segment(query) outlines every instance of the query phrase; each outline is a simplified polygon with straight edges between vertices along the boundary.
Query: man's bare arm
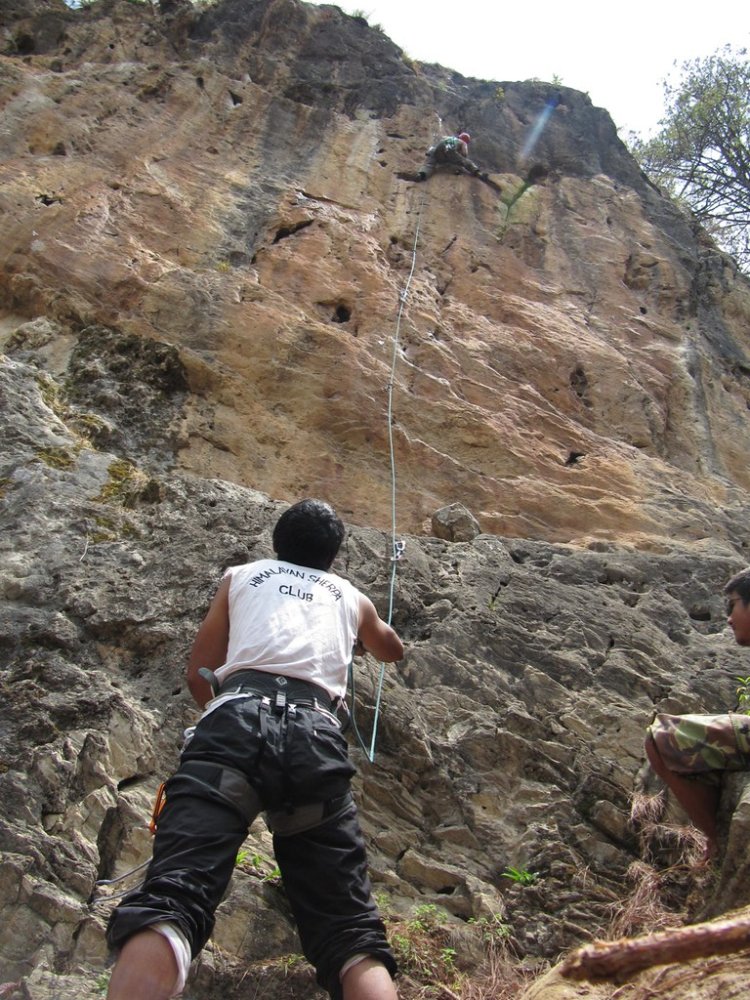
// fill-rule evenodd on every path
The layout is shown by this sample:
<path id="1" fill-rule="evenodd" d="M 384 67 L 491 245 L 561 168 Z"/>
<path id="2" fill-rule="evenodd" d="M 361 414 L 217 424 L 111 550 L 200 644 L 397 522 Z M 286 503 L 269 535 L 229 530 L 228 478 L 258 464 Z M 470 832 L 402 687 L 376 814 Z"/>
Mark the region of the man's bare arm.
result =
<path id="1" fill-rule="evenodd" d="M 196 635 L 188 661 L 187 674 L 187 683 L 192 695 L 198 706 L 202 708 L 213 696 L 209 683 L 198 675 L 198 670 L 202 667 L 216 669 L 225 663 L 229 638 L 229 608 L 228 597 L 230 581 L 227 577 L 222 582 Z"/>
<path id="2" fill-rule="evenodd" d="M 387 662 L 395 662 L 403 657 L 404 649 L 403 645 L 395 630 L 380 618 L 374 605 L 366 596 L 360 594 L 360 610 L 358 634 L 358 641 L 365 649 L 378 659 Z"/>

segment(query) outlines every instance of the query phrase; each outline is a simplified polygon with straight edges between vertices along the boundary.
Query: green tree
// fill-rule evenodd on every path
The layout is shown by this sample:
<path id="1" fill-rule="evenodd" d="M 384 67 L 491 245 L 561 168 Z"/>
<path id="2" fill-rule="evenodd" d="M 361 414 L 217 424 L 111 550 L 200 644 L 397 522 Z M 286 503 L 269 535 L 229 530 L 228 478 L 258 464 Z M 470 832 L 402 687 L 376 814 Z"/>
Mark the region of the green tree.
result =
<path id="1" fill-rule="evenodd" d="M 670 195 L 690 208 L 697 219 L 725 250 L 734 255 L 743 271 L 750 272 L 750 65 L 745 48 L 734 52 L 728 44 L 709 57 L 684 62 L 678 83 L 664 82 L 665 114 L 659 123 L 661 131 L 649 140 L 632 139 L 632 151 L 649 177 Z"/>

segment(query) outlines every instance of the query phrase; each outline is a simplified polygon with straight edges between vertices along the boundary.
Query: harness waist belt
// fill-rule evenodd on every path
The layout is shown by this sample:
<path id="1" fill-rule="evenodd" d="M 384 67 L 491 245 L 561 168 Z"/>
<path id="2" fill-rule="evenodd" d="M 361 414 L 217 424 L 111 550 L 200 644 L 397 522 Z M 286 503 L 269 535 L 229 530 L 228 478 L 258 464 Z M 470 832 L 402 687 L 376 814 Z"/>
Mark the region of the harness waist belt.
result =
<path id="1" fill-rule="evenodd" d="M 331 712 L 334 707 L 334 701 L 325 689 L 311 682 L 296 678 L 292 678 L 267 672 L 254 670 L 245 670 L 234 673 L 222 683 L 218 693 L 222 695 L 232 692 L 248 691 L 272 698 L 279 694 L 284 694 L 287 704 L 294 704 L 301 707 L 319 707 Z"/>

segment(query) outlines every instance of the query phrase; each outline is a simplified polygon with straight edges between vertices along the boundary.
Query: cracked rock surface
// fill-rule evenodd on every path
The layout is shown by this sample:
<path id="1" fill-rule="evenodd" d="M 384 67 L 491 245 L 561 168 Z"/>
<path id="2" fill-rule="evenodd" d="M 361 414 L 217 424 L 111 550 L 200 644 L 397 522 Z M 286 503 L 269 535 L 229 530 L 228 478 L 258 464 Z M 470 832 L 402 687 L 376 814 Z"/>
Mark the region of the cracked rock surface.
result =
<path id="1" fill-rule="evenodd" d="M 270 529 L 285 504 L 304 495 L 323 495 L 337 507 L 351 529 L 336 567 L 388 612 L 391 563 L 390 442 L 397 472 L 399 558 L 392 620 L 407 645 L 403 663 L 386 669 L 375 766 L 355 747 L 358 795 L 376 889 L 398 915 L 434 903 L 462 939 L 470 922 L 503 917 L 517 957 L 542 966 L 607 930 L 629 896 L 634 863 L 668 869 L 679 858 L 675 841 L 649 842 L 629 818 L 633 794 L 651 788 L 643 771 L 643 731 L 655 712 L 720 712 L 732 707 L 748 661 L 725 628 L 721 587 L 747 561 L 750 295 L 747 280 L 638 171 L 604 110 L 567 88 L 530 165 L 518 161 L 523 138 L 551 89 L 543 83 L 485 82 L 413 62 L 364 19 L 290 0 L 232 0 L 203 11 L 178 2 L 145 8 L 108 0 L 77 11 L 53 1 L 0 0 L 0 403 L 0 691 L 0 982 L 18 981 L 32 998 L 99 996 L 107 959 L 102 930 L 115 887 L 94 888 L 146 860 L 155 790 L 177 761 L 183 731 L 197 716 L 184 682 L 185 655 L 225 567 L 270 553 Z M 259 822 L 219 915 L 215 940 L 191 975 L 195 997 L 240 996 L 244 968 L 274 996 L 314 995 L 308 972 L 273 965 L 299 948 L 282 893 L 269 875 L 270 839 Z M 672 886 L 674 913 L 696 919 L 750 904 L 745 856 L 747 803 L 741 778 L 726 790 L 725 863 L 713 886 Z M 405 181 L 439 131 L 470 126 L 473 155 L 501 191 L 470 177 L 438 173 L 422 186 Z M 358 660 L 356 719 L 365 736 L 371 731 L 379 665 Z M 553 978 L 536 985 L 535 1000 L 570 997 Z M 512 867 L 538 874 L 528 887 L 503 876 Z"/>

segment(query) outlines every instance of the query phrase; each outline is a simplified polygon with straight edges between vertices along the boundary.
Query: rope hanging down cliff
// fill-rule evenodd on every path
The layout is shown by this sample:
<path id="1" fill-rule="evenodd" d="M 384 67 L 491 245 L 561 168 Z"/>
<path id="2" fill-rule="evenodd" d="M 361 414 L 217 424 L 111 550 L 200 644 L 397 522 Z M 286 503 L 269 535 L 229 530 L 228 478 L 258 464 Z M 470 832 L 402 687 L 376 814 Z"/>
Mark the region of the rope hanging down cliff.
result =
<path id="1" fill-rule="evenodd" d="M 411 267 L 404 287 L 399 297 L 399 305 L 392 345 L 392 359 L 387 394 L 387 414 L 389 453 L 391 480 L 391 543 L 389 597 L 387 623 L 391 625 L 392 621 L 397 571 L 397 565 L 402 557 L 405 547 L 404 541 L 397 539 L 396 512 L 396 467 L 393 434 L 393 398 L 395 375 L 400 345 L 400 331 L 402 318 L 416 264 L 416 259 L 422 215 L 425 199 L 423 192 L 418 209 L 411 259 Z M 351 693 L 351 723 L 356 739 L 370 763 L 374 763 L 377 731 L 385 669 L 385 664 L 381 662 L 376 694 L 372 733 L 369 748 L 365 745 L 357 725 L 355 715 L 356 694 L 355 689 L 355 680 L 352 657 L 349 664 L 349 681 Z"/>
<path id="2" fill-rule="evenodd" d="M 425 195 L 423 191 L 420 201 L 412 250 L 411 268 L 400 297 L 393 342 L 391 371 L 388 386 L 388 406 L 387 411 L 391 482 L 391 571 L 387 623 L 391 624 L 392 620 L 397 564 L 403 554 L 405 542 L 396 540 L 396 471 L 393 438 L 393 391 L 400 339 L 401 321 L 416 263 L 416 257 Z M 431 146 L 427 154 L 427 164 L 416 174 L 398 173 L 399 178 L 420 181 L 426 180 L 438 165 L 453 166 L 480 179 L 498 192 L 502 191 L 501 187 L 467 157 L 470 135 L 464 130 L 454 136 L 444 137 Z M 377 687 L 372 732 L 369 749 L 365 744 L 357 726 L 355 716 L 356 694 L 352 655 L 349 665 L 349 683 L 351 694 L 351 724 L 357 741 L 371 763 L 375 760 L 375 746 L 385 668 L 385 664 L 381 662 Z M 521 152 L 522 161 L 530 156 L 550 118 L 560 102 L 560 94 L 555 94 L 548 101 L 532 127 Z M 538 166 L 530 170 L 520 189 L 508 204 L 508 211 L 523 193 L 542 176 L 546 176 L 545 169 Z M 444 146 L 448 153 L 436 155 Z M 439 116 L 438 123 L 442 127 Z"/>

